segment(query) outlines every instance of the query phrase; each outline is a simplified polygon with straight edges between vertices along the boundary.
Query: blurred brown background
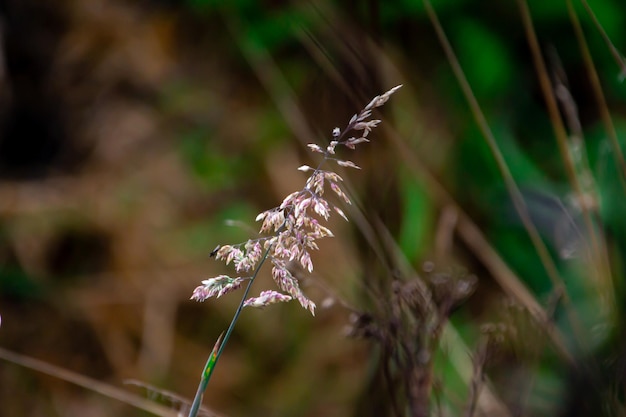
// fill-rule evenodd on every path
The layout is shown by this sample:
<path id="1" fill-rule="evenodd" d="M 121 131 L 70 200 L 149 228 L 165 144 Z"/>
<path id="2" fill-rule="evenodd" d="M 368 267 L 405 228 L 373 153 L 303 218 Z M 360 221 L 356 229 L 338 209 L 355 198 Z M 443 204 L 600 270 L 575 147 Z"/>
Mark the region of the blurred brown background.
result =
<path id="1" fill-rule="evenodd" d="M 280 203 L 283 195 L 301 187 L 304 179 L 295 170 L 307 156 L 238 49 L 235 38 L 245 27 L 228 29 L 224 17 L 215 12 L 208 16 L 185 4 L 158 2 L 18 0 L 2 2 L 2 57 L 0 103 L 0 269 L 1 346 L 148 397 L 142 389 L 121 384 L 128 377 L 192 398 L 207 355 L 235 309 L 239 294 L 199 305 L 187 299 L 199 281 L 228 270 L 207 256 L 215 245 L 246 240 L 251 232 L 224 225 L 228 218 L 254 226 L 255 213 Z M 246 311 L 217 369 L 204 403 L 233 415 L 346 415 L 350 400 L 359 394 L 358 379 L 368 368 L 363 346 L 342 336 L 348 313 L 343 309 L 320 310 L 315 320 L 293 304 L 251 313 Z M 114 400 L 5 361 L 0 366 L 0 416 L 144 415 Z M 311 80 L 302 100 L 312 107 L 324 104 L 323 110 L 310 108 L 320 130 L 328 131 L 348 118 L 328 117 L 340 108 L 343 117 L 358 109 L 331 102 L 331 97 L 346 102 L 325 85 L 326 97 L 312 97 L 324 80 Z M 315 269 L 341 279 L 350 278 L 353 258 L 341 238 L 328 244 Z M 312 289 L 311 294 L 320 304 L 325 294 Z M 274 286 L 264 276 L 263 288 Z"/>
<path id="2" fill-rule="evenodd" d="M 313 275 L 303 282 L 305 291 L 319 306 L 315 319 L 293 302 L 258 311 L 245 310 L 209 385 L 204 404 L 225 416 L 384 416 L 386 387 L 380 380 L 381 356 L 375 344 L 347 337 L 351 314 L 376 305 L 376 279 L 385 282 L 401 274 L 383 254 L 396 244 L 409 266 L 421 272 L 423 262 L 444 259 L 443 269 L 461 267 L 477 275 L 479 282 L 471 302 L 451 319 L 472 349 L 480 323 L 500 318 L 502 292 L 472 244 L 458 242 L 448 216 L 457 206 L 440 192 L 444 188 L 467 211 L 514 272 L 548 306 L 553 300 L 549 281 L 512 208 L 498 172 L 449 69 L 421 1 L 359 2 L 173 0 L 2 0 L 0 12 L 0 346 L 161 403 L 175 412 L 185 408 L 172 397 L 144 387 L 150 385 L 191 400 L 207 357 L 219 334 L 226 329 L 239 300 L 237 293 L 201 304 L 188 300 L 199 281 L 231 270 L 207 256 L 217 244 L 242 242 L 254 235 L 256 213 L 278 205 L 285 195 L 301 188 L 306 177 L 295 168 L 312 160 L 305 143 L 326 143 L 334 126 L 342 126 L 373 97 L 400 83 L 405 85 L 382 110 L 383 124 L 371 134 L 374 139 L 349 157 L 364 169 L 343 173 L 356 204 L 349 223 L 333 220 L 330 226 L 337 237 L 320 242 Z M 569 192 L 515 2 L 433 1 L 516 177 L 525 187 L 541 232 L 575 292 L 573 304 L 581 309 L 587 329 L 605 323 L 594 315 L 601 301 L 591 297 L 581 268 L 558 257 L 565 244 L 552 228 L 563 216 L 545 195 L 569 196 Z M 618 284 L 626 241 L 621 194 L 600 127 L 599 116 L 563 3 L 530 1 L 542 48 L 553 48 L 570 80 L 583 128 L 589 133 L 590 153 L 608 209 L 600 214 L 608 232 Z M 0 417 L 149 415 L 120 401 L 5 360 L 0 360 Z M 537 375 L 528 376 L 514 352 L 492 376 L 503 383 L 495 388 L 512 410 L 527 400 L 527 414 L 574 415 L 566 405 L 585 384 L 569 380 L 566 366 L 551 368 L 552 355 L 529 354 Z M 624 87 L 606 44 L 577 4 L 620 135 L 624 133 Z M 623 48 L 626 13 L 620 0 L 594 3 L 602 24 L 619 48 Z M 592 346 L 615 361 L 621 351 L 621 330 Z M 256 284 L 252 294 L 274 286 L 267 274 Z M 439 367 L 437 377 L 458 385 L 447 366 Z M 127 379 L 140 380 L 140 386 L 123 384 Z"/>

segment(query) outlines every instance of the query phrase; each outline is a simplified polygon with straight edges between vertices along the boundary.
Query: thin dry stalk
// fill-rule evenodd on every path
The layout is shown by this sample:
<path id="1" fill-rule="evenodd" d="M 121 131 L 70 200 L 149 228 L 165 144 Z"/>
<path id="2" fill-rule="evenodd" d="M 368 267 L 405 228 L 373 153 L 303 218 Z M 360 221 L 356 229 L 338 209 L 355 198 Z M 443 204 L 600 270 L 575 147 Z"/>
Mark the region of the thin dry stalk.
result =
<path id="1" fill-rule="evenodd" d="M 565 305 L 569 320 L 573 327 L 579 328 L 578 319 L 566 291 L 564 283 L 549 252 L 529 214 L 528 208 L 503 156 L 489 127 L 485 117 L 467 80 L 449 41 L 429 0 L 423 0 L 424 5 L 448 60 L 464 94 L 474 117 L 495 159 L 515 208 L 549 277 L 555 291 L 563 291 L 567 301 Z"/>
<path id="2" fill-rule="evenodd" d="M 559 353 L 570 365 L 575 366 L 575 361 L 565 346 L 564 339 L 559 330 L 555 328 L 540 304 L 521 280 L 506 264 L 481 232 L 479 228 L 454 200 L 433 174 L 429 172 L 424 164 L 408 146 L 405 140 L 389 126 L 385 126 L 388 135 L 397 150 L 397 154 L 412 175 L 425 185 L 429 193 L 439 205 L 453 208 L 458 215 L 458 230 L 461 238 L 470 250 L 477 256 L 506 294 L 525 307 L 555 347 Z M 352 216 L 359 229 L 380 260 L 384 260 L 383 251 L 357 202 L 356 206 L 360 210 L 353 210 Z M 392 72 L 392 79 L 402 79 L 402 75 L 396 69 L 384 50 L 379 49 L 374 45 L 376 55 L 381 62 L 383 67 Z M 312 57 L 320 67 L 325 69 L 334 67 L 326 54 L 312 54 Z M 353 93 L 346 87 L 346 83 L 340 82 L 337 86 L 345 95 L 349 96 Z"/>
<path id="3" fill-rule="evenodd" d="M 586 68 L 598 109 L 612 148 L 612 153 L 616 159 L 617 164 L 621 169 L 620 181 L 626 194 L 626 161 L 623 153 L 618 141 L 617 134 L 613 121 L 608 108 L 599 77 L 589 50 L 584 33 L 577 15 L 573 7 L 571 0 L 567 0 L 568 11 L 570 19 L 574 28 L 577 39 L 581 52 L 584 64 Z M 583 1 L 597 26 L 599 24 L 591 11 L 585 1 Z M 626 66 L 618 53 L 621 65 L 626 69 Z M 609 40 L 610 47 L 612 45 Z"/>
<path id="4" fill-rule="evenodd" d="M 474 417 L 479 396 L 484 384 L 484 369 L 488 354 L 488 349 L 489 341 L 487 340 L 480 344 L 477 351 L 472 357 L 473 367 L 473 373 L 469 389 L 468 400 L 468 405 L 466 406 L 466 410 L 464 414 L 465 417 Z"/>
<path id="5" fill-rule="evenodd" d="M 421 331 L 427 335 L 421 350 L 413 353 L 413 358 L 423 357 L 426 352 L 432 359 L 438 346 L 449 346 L 454 348 L 450 353 L 450 359 L 453 363 L 459 375 L 469 387 L 472 383 L 472 372 L 467 363 L 466 353 L 470 350 L 459 335 L 455 327 L 448 320 L 452 308 L 463 298 L 469 296 L 475 284 L 471 279 L 462 278 L 451 285 L 443 295 L 434 293 L 408 262 L 387 228 L 381 221 L 374 221 L 376 229 L 389 253 L 394 269 L 398 271 L 400 276 L 407 277 L 416 277 L 402 283 L 401 288 L 397 293 L 399 297 L 397 302 L 392 303 L 398 316 L 398 306 L 407 302 L 402 295 L 410 291 L 413 297 L 419 296 L 419 317 L 429 317 L 428 325 L 424 326 Z M 413 415 L 420 415 L 428 410 L 424 405 L 432 402 L 435 380 L 432 360 L 424 362 L 414 360 L 409 362 L 408 369 L 414 369 L 409 379 L 411 383 L 409 392 Z M 485 415 L 509 416 L 509 412 L 503 402 L 489 385 L 485 384 L 483 388 L 483 395 L 477 405 L 478 410 Z M 459 288 L 463 288 L 470 293 L 458 294 Z M 412 340 L 418 340 L 414 336 Z"/>
<path id="6" fill-rule="evenodd" d="M 551 317 L 522 282 L 502 259 L 497 252 L 489 243 L 478 227 L 472 222 L 466 214 L 462 213 L 459 219 L 458 231 L 465 244 L 474 252 L 507 295 L 518 302 L 525 308 L 548 337 L 555 348 L 561 356 L 569 365 L 576 367 L 577 363 L 565 344 L 563 336 L 553 323 Z"/>
<path id="7" fill-rule="evenodd" d="M 568 126 L 571 133 L 570 138 L 572 145 L 578 149 L 579 158 L 578 165 L 579 174 L 581 177 L 591 179 L 593 175 L 589 166 L 582 128 L 578 115 L 578 111 L 577 106 L 569 90 L 565 76 L 565 72 L 561 67 L 559 60 L 555 57 L 553 65 L 557 66 L 554 78 L 554 96 L 560 102 Z M 610 266 L 606 247 L 604 234 L 602 228 L 597 228 L 592 225 L 595 223 L 599 223 L 599 219 L 592 220 L 590 211 L 584 208 L 588 208 L 588 204 L 582 202 L 583 211 L 588 213 L 592 222 L 591 226 L 595 232 L 592 236 L 598 246 L 597 248 L 592 248 L 595 253 L 589 260 L 591 265 L 599 263 L 603 271 L 608 271 L 609 275 L 607 278 L 609 283 L 612 283 Z M 585 191 L 596 204 L 601 200 L 594 189 L 589 189 Z M 614 290 L 612 284 L 610 287 L 603 290 L 611 295 Z M 620 175 L 620 182 L 625 185 L 622 175 Z M 599 283 L 606 282 L 605 279 Z"/>
<path id="8" fill-rule="evenodd" d="M 445 258 L 446 254 L 450 254 L 453 246 L 454 233 L 458 224 L 458 212 L 454 206 L 448 205 L 443 208 L 437 225 L 435 237 L 435 260 L 438 261 Z"/>
<path id="9" fill-rule="evenodd" d="M 518 0 L 522 21 L 533 58 L 534 63 L 555 135 L 561 156 L 564 163 L 567 176 L 576 196 L 581 203 L 580 205 L 587 232 L 591 239 L 591 254 L 593 262 L 598 270 L 593 274 L 601 291 L 600 295 L 608 305 L 610 311 L 616 311 L 615 301 L 613 296 L 614 290 L 612 283 L 611 272 L 606 255 L 606 250 L 603 249 L 602 238 L 598 236 L 598 232 L 589 209 L 589 205 L 584 203 L 585 196 L 576 167 L 569 148 L 567 131 L 559 110 L 555 94 L 541 51 L 528 6 L 526 0 Z M 571 303 L 567 294 L 564 300 L 567 304 Z"/>
<path id="10" fill-rule="evenodd" d="M 622 55 L 612 42 L 604 29 L 598 20 L 595 14 L 591 8 L 586 0 L 581 0 L 581 2 L 585 8 L 592 20 L 594 24 L 600 33 L 603 38 L 613 57 L 621 71 L 620 75 L 623 80 L 626 75 L 626 61 Z"/>
<path id="11" fill-rule="evenodd" d="M 74 372 L 34 358 L 26 356 L 1 348 L 0 349 L 0 358 L 20 366 L 39 372 L 43 373 L 92 391 L 109 398 L 119 401 L 157 416 L 166 417 L 176 417 L 180 414 L 174 410 L 165 407 L 131 393 Z M 216 417 L 217 414 L 210 414 Z"/>

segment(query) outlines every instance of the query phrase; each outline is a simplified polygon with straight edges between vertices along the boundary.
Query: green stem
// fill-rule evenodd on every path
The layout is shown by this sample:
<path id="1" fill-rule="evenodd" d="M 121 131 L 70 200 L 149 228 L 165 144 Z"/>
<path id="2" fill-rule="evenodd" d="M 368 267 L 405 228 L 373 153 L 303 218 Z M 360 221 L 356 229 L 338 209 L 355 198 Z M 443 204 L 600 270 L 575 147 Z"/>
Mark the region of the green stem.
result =
<path id="1" fill-rule="evenodd" d="M 214 357 L 212 352 L 207 361 L 202 373 L 201 380 L 189 413 L 187 417 L 197 417 L 201 404 L 203 395 L 206 389 L 216 364 L 220 357 L 228 341 L 244 306 L 244 303 L 247 298 L 250 289 L 262 266 L 267 259 L 271 248 L 268 248 L 259 263 L 245 289 L 241 300 L 221 343 Z"/>

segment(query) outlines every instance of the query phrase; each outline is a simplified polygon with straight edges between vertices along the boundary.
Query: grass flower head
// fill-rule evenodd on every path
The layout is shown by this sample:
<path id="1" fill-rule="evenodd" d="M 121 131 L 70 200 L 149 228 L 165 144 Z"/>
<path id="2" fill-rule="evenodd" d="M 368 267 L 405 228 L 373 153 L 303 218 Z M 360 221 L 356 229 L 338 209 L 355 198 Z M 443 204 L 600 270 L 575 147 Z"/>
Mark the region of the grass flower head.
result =
<path id="1" fill-rule="evenodd" d="M 308 144 L 308 148 L 313 152 L 321 154 L 322 158 L 316 168 L 306 165 L 299 166 L 298 171 L 310 173 L 303 188 L 286 196 L 280 205 L 259 214 L 255 220 L 261 224 L 259 233 L 261 237 L 240 244 L 220 246 L 215 252 L 216 259 L 225 261 L 227 265 L 232 263 L 238 274 L 251 272 L 251 275 L 233 278 L 224 274 L 205 280 L 194 291 L 190 299 L 204 301 L 212 297 L 218 297 L 240 288 L 245 281 L 253 282 L 266 259 L 272 263 L 271 275 L 280 292 L 274 291 L 263 291 L 260 296 L 244 300 L 243 306 L 263 307 L 267 305 L 294 299 L 298 301 L 302 307 L 314 314 L 316 306 L 302 291 L 297 279 L 290 270 L 290 265 L 294 262 L 310 273 L 314 270 L 310 251 L 318 249 L 317 241 L 322 238 L 334 236 L 332 231 L 321 223 L 328 221 L 333 212 L 348 221 L 346 214 L 335 204 L 327 199 L 325 192 L 330 189 L 338 199 L 347 204 L 352 204 L 342 186 L 343 179 L 331 169 L 321 169 L 329 162 L 333 162 L 342 167 L 360 169 L 354 162 L 336 157 L 337 148 L 343 146 L 353 151 L 359 144 L 369 142 L 368 135 L 381 121 L 377 119 L 371 119 L 372 110 L 383 105 L 401 86 L 396 86 L 380 96 L 376 96 L 360 113 L 354 115 L 343 130 L 337 127 L 332 130 L 332 139 L 327 147 L 323 147 L 317 144 Z M 355 135 L 348 138 L 348 132 Z"/>

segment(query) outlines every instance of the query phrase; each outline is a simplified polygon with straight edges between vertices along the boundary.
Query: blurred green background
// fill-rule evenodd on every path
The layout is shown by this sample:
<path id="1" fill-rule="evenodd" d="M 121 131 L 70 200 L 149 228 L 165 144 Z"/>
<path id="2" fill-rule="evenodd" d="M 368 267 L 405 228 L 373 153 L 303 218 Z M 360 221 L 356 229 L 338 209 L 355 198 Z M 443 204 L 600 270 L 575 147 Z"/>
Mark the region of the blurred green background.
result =
<path id="1" fill-rule="evenodd" d="M 461 415 L 472 388 L 450 353 L 459 348 L 460 361 L 471 369 L 484 323 L 509 322 L 517 336 L 487 369 L 491 391 L 512 415 L 616 415 L 624 400 L 623 259 L 626 249 L 624 175 L 611 144 L 565 1 L 528 0 L 532 18 L 549 73 L 567 84 L 584 136 L 584 147 L 569 141 L 589 205 L 581 200 L 565 169 L 548 114 L 516 1 L 431 0 L 537 227 L 566 286 L 569 302 L 554 288 L 516 212 L 500 172 L 446 59 L 421 0 L 371 1 L 295 1 L 203 0 L 77 1 L 5 0 L 2 4 L 2 56 L 0 66 L 0 346 L 149 398 L 144 389 L 122 383 L 131 378 L 192 399 L 206 358 L 237 307 L 238 293 L 201 304 L 187 300 L 201 280 L 230 271 L 207 256 L 217 244 L 242 242 L 254 235 L 256 213 L 277 205 L 307 179 L 295 168 L 312 160 L 305 143 L 326 143 L 334 126 L 342 126 L 373 97 L 400 83 L 404 86 L 380 112 L 381 124 L 350 158 L 364 169 L 342 173 L 356 202 L 349 223 L 330 221 L 336 237 L 320 242 L 313 275 L 302 285 L 320 308 L 314 319 L 294 302 L 258 311 L 246 310 L 205 394 L 205 405 L 227 416 L 388 416 L 393 398 L 380 378 L 385 356 L 374 342 L 349 337 L 350 318 L 389 303 L 382 290 L 401 265 L 421 276 L 425 263 L 449 274 L 474 274 L 477 282 L 472 297 L 451 312 L 450 327 L 461 339 L 445 338 L 433 370 L 440 415 Z M 5 360 L 0 362 L 0 416 L 65 416 L 148 415 L 120 402 Z M 456 230 L 458 212 L 477 227 L 504 262 L 546 310 L 582 372 L 578 373 L 526 318 L 515 321 L 505 305 L 506 296 L 476 241 Z M 626 89 L 611 51 L 581 2 L 574 2 L 620 142 L 626 134 Z M 581 207 L 590 207 L 611 272 L 609 290 L 617 306 L 613 309 L 585 254 L 590 240 Z M 602 27 L 619 51 L 626 50 L 626 6 L 622 0 L 589 1 Z M 274 287 L 268 275 L 252 291 Z M 568 319 L 568 311 L 576 311 L 579 333 Z M 176 411 L 180 406 L 165 398 L 156 398 Z"/>

